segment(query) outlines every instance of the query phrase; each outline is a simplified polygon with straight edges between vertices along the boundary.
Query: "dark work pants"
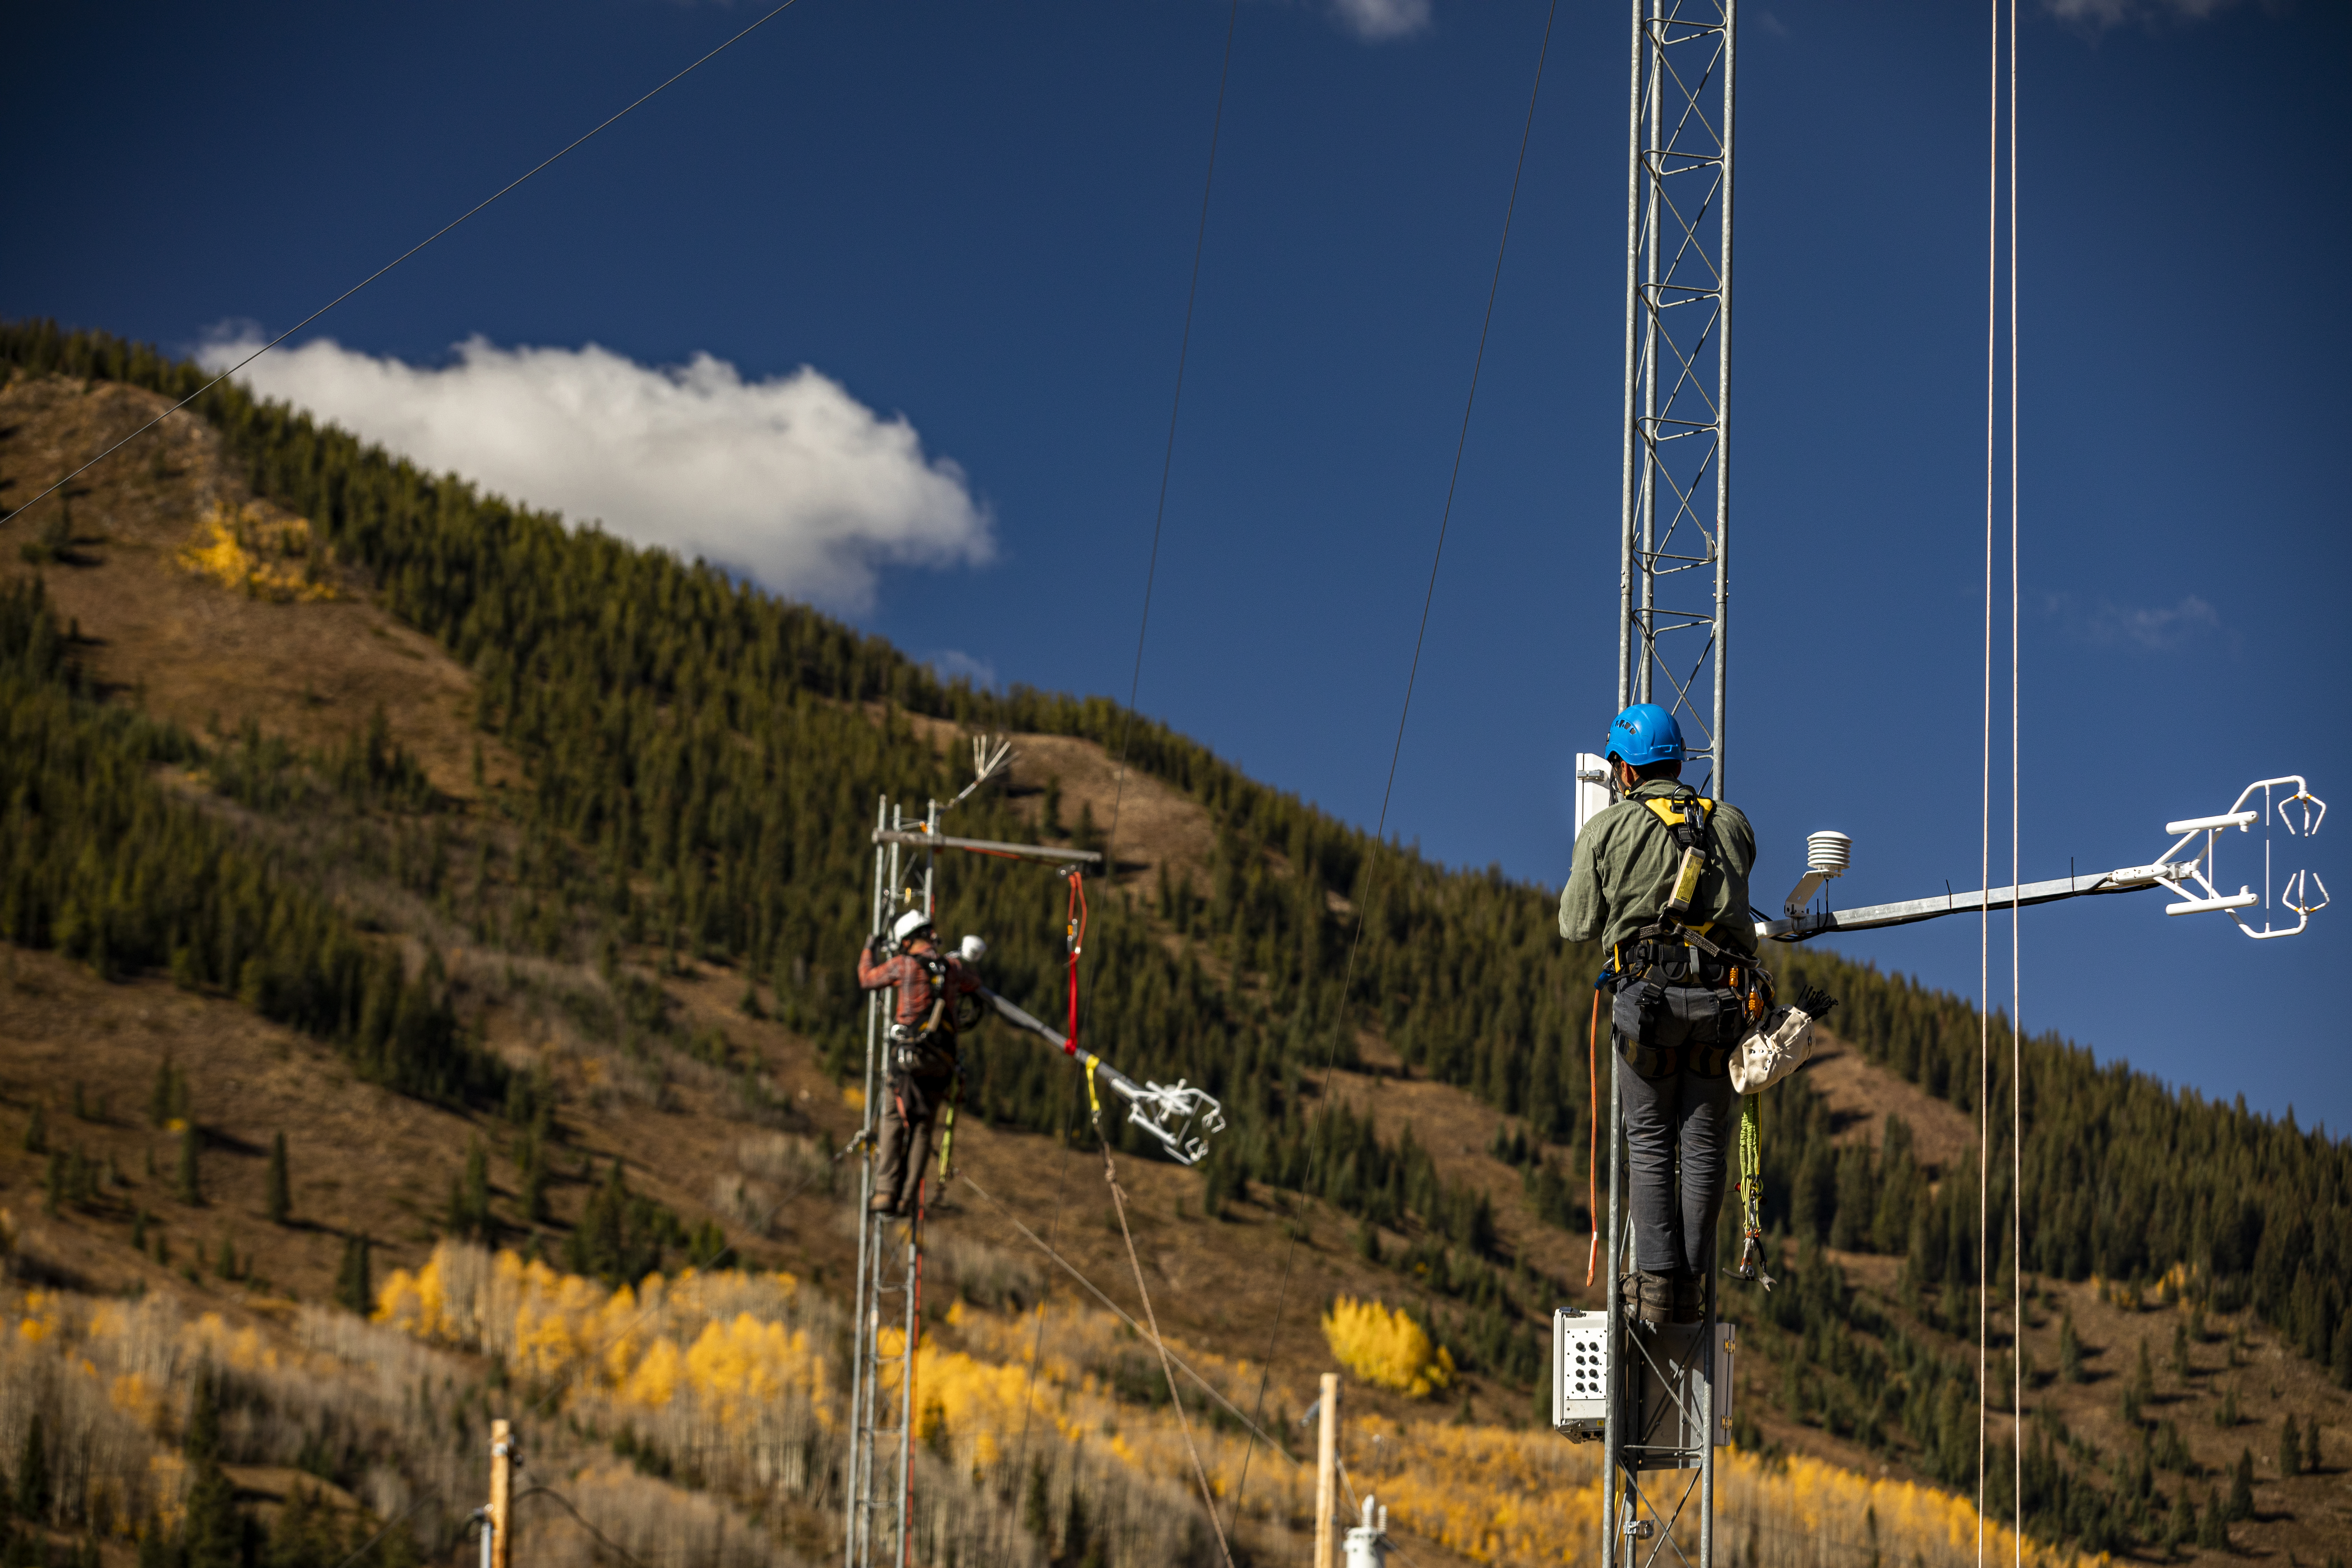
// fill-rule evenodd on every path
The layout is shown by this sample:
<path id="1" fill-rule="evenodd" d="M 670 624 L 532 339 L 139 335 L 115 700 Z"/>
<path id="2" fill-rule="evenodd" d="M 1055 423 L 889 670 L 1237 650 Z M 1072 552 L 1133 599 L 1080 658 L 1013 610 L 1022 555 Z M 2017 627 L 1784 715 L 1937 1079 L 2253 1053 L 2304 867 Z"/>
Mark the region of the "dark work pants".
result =
<path id="1" fill-rule="evenodd" d="M 902 1075 L 887 1080 L 882 1113 L 875 1194 L 887 1198 L 894 1207 L 911 1213 L 929 1158 L 938 1112 L 953 1083 L 952 1077 L 921 1078 Z"/>
<path id="2" fill-rule="evenodd" d="M 1711 1271 L 1714 1234 L 1725 1190 L 1727 1145 L 1733 1093 L 1727 1073 L 1706 1079 L 1684 1070 L 1655 1079 L 1646 1079 L 1621 1057 L 1616 1068 L 1628 1148 L 1630 1205 L 1637 1269 L 1667 1275 L 1680 1270 L 1704 1277 Z"/>

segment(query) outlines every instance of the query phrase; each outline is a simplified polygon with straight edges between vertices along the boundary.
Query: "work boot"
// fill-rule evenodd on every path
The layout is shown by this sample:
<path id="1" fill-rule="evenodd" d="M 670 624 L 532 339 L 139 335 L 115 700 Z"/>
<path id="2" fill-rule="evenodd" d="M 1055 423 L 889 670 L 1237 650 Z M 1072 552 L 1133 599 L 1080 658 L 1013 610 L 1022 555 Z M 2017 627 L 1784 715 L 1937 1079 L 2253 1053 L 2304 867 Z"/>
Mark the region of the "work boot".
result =
<path id="1" fill-rule="evenodd" d="M 867 1210 L 869 1215 L 896 1217 L 900 1212 L 892 1197 L 887 1194 L 877 1194 L 869 1200 Z"/>
<path id="2" fill-rule="evenodd" d="M 1695 1273 L 1678 1272 L 1672 1279 L 1670 1321 L 1676 1324 L 1694 1324 L 1702 1321 L 1706 1302 L 1706 1280 Z"/>
<path id="3" fill-rule="evenodd" d="M 1627 1313 L 1647 1326 L 1656 1327 L 1668 1321 L 1672 1306 L 1673 1282 L 1671 1277 L 1663 1273 L 1643 1272 L 1625 1277 L 1621 1289 Z"/>

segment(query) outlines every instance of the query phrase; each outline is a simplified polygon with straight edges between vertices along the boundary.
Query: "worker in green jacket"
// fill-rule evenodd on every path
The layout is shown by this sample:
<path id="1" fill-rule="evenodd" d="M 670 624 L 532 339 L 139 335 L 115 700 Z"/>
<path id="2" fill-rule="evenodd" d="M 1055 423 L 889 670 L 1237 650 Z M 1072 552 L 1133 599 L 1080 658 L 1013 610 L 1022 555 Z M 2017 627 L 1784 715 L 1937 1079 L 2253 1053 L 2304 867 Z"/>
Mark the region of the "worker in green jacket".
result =
<path id="1" fill-rule="evenodd" d="M 1627 1139 L 1636 1277 L 1626 1285 L 1627 1305 L 1646 1323 L 1698 1321 L 1704 1316 L 1717 1222 L 1724 1194 L 1730 1105 L 1729 1054 L 1769 1000 L 1757 972 L 1747 880 L 1756 855 L 1753 829 L 1737 807 L 1701 797 L 1679 780 L 1685 748 L 1672 713 L 1654 703 L 1628 707 L 1613 722 L 1606 752 L 1621 799 L 1588 823 L 1578 838 L 1559 917 L 1563 938 L 1603 943 L 1613 1039 L 1627 1069 L 1615 1074 Z"/>

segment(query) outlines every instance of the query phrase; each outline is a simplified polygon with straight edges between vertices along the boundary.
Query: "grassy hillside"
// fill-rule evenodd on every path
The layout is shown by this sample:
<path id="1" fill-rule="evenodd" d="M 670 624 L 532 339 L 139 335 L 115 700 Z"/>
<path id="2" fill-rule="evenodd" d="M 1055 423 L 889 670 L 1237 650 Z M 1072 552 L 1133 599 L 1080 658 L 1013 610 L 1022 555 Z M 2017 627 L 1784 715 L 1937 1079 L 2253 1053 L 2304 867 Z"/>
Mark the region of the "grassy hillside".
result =
<path id="1" fill-rule="evenodd" d="M 1272 1357 L 1279 1402 L 1328 1362 L 1314 1320 L 1340 1290 L 1409 1305 L 1462 1363 L 1457 1416 L 1526 1423 L 1550 1304 L 1582 1295 L 1583 1011 L 1595 956 L 1556 941 L 1546 890 L 1432 867 L 1244 777 L 1196 744 L 1103 701 L 943 685 L 880 642 L 689 565 L 562 526 L 223 389 L 163 443 L 136 447 L 3 527 L 24 577 L 0 608 L 10 837 L 0 855 L 0 929 L 21 952 L 12 1036 L 5 1095 L 26 1126 L 11 1185 L 46 1212 L 23 1267 L 82 1289 L 228 1293 L 253 1281 L 327 1301 L 366 1237 L 381 1272 L 450 1234 L 505 1245 L 616 1283 L 728 1240 L 824 1288 L 847 1266 L 821 1184 L 756 1225 L 851 1122 L 834 1083 L 861 1037 L 845 968 L 862 933 L 866 825 L 877 793 L 949 795 L 961 731 L 1016 731 L 1025 757 L 1010 790 L 968 803 L 957 826 L 984 836 L 1106 832 L 1113 748 L 1137 764 L 1088 952 L 1087 1034 L 1133 1072 L 1209 1083 L 1235 1121 L 1204 1173 L 1129 1161 L 1165 1320 L 1228 1358 Z M 2184 1514 L 2226 1513 L 2239 1452 L 2262 1453 L 2233 1540 L 2315 1552 L 2344 1538 L 2337 1466 L 2282 1470 L 2284 1416 L 2336 1434 L 2352 1367 L 2345 1146 L 2161 1088 L 2048 1039 L 2028 1051 L 2027 1322 L 1995 1318 L 1996 1350 L 2030 1357 L 2026 1502 L 2040 1534 L 2099 1549 L 2160 1547 Z M 1965 1488 L 1974 1482 L 1974 1015 L 1950 999 L 1807 953 L 1782 967 L 1846 997 L 1844 1051 L 1771 1105 L 1766 1184 L 1785 1288 L 1729 1310 L 1748 1324 L 1740 1396 L 1748 1444 Z M 191 370 L 105 339 L 0 330 L 0 502 L 25 495 L 194 383 Z M 1125 1267 L 1084 1169 L 1033 1135 L 1072 1128 L 1071 1078 L 1032 1043 L 987 1030 L 977 1053 L 968 1168 L 1040 1230 L 1068 1210 L 1062 1243 L 1107 1287 Z M 991 935 L 992 979 L 1042 1006 L 1058 995 L 1060 886 L 1049 872 L 954 867 L 949 918 Z M 283 1131 L 299 1170 L 338 1167 L 308 1231 L 272 1219 L 267 1151 Z M 1307 1238 L 1281 1336 L 1265 1337 L 1291 1226 Z M 137 997 L 140 1026 L 99 1070 L 98 1022 Z M 171 1100 L 163 1051 L 188 1073 L 189 1116 L 133 1110 Z M 1034 1299 L 1034 1284 L 965 1291 L 981 1309 Z M 217 1214 L 215 1182 L 242 1185 L 242 1221 Z M 1423 1420 L 1405 1400 L 1367 1391 L 1373 1414 Z M 963 1199 L 967 1230 L 1020 1243 Z M 1332 1106 L 1318 1100 L 1321 1061 L 1338 1042 Z M 971 1265 L 976 1278 L 1020 1272 L 1008 1252 Z M 259 1052 L 283 1087 L 258 1110 Z M 1349 942 L 1361 942 L 1355 989 L 1338 994 Z M 1287 1503 L 1254 1522 L 1276 1550 Z"/>

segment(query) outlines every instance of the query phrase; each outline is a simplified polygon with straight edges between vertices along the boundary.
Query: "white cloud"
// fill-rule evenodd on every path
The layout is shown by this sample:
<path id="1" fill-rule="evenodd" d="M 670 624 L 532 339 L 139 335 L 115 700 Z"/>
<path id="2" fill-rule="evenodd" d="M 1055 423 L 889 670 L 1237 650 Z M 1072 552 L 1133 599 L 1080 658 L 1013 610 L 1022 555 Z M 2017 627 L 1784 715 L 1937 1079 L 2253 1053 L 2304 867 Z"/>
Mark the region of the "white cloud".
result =
<path id="1" fill-rule="evenodd" d="M 1332 14 L 1343 27 L 1367 42 L 1378 42 L 1408 36 L 1425 27 L 1431 19 L 1432 0 L 1331 0 Z"/>
<path id="2" fill-rule="evenodd" d="M 2219 615 L 2209 603 L 2192 594 L 2170 606 L 2119 606 L 2103 598 L 2087 610 L 2078 606 L 2070 595 L 2054 595 L 2047 602 L 2050 614 L 2063 620 L 2076 637 L 2096 646 L 2129 647 L 2151 653 L 2177 648 L 2203 634 L 2221 630 Z"/>
<path id="3" fill-rule="evenodd" d="M 979 689 L 995 689 L 1000 682 L 993 664 L 960 649 L 949 648 L 934 653 L 926 661 L 939 679 L 948 681 L 962 679 Z"/>
<path id="4" fill-rule="evenodd" d="M 2045 0 L 2046 8 L 2058 18 L 2101 30 L 2136 20 L 2200 21 L 2231 6 L 2236 0 Z"/>
<path id="5" fill-rule="evenodd" d="M 749 383 L 728 363 L 699 353 L 683 366 L 646 367 L 600 347 L 502 349 L 478 336 L 456 346 L 455 363 L 434 369 L 373 357 L 324 340 L 264 355 L 238 374 L 257 393 L 299 406 L 436 471 L 455 471 L 523 503 L 559 510 L 576 523 L 595 520 L 618 535 L 745 572 L 774 591 L 848 611 L 870 607 L 880 566 L 982 564 L 994 556 L 992 520 L 952 460 L 925 455 L 918 433 L 903 416 L 882 418 L 814 368 Z M 211 369 L 236 363 L 261 341 L 247 331 L 211 342 L 198 356 Z"/>

